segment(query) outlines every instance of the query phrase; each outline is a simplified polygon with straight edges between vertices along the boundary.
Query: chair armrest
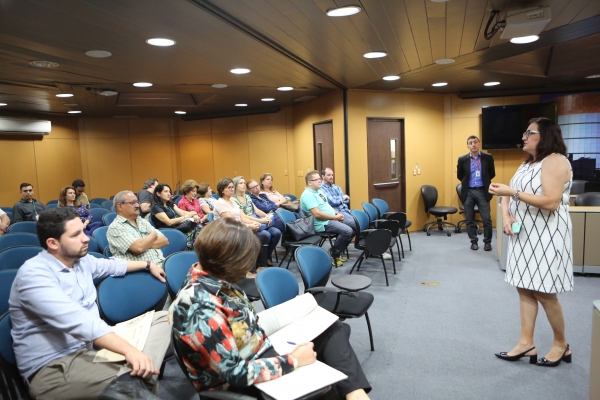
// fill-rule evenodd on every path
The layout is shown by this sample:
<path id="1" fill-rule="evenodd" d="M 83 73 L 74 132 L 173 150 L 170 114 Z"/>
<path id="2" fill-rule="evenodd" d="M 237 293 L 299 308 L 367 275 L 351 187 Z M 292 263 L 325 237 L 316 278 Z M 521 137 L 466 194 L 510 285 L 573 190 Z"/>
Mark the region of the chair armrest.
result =
<path id="1" fill-rule="evenodd" d="M 326 287 L 320 286 L 322 287 L 313 287 L 305 290 L 305 294 L 306 292 L 310 293 L 325 292 L 339 292 L 339 289 L 334 287 Z"/>
<path id="2" fill-rule="evenodd" d="M 254 397 L 239 393 L 225 391 L 223 390 L 206 390 L 199 393 L 200 400 L 210 400 L 214 399 L 219 400 L 258 400 Z"/>

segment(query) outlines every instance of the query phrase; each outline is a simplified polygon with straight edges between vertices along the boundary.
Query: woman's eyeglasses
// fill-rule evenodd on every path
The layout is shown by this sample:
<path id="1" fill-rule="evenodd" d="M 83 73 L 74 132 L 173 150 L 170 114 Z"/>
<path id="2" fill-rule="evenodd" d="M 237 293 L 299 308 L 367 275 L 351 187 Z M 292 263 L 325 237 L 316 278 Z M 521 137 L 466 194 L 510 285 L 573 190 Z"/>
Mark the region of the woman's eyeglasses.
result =
<path id="1" fill-rule="evenodd" d="M 537 134 L 541 133 L 539 131 L 531 130 L 526 130 L 522 135 L 523 137 L 528 138 L 533 134 Z"/>

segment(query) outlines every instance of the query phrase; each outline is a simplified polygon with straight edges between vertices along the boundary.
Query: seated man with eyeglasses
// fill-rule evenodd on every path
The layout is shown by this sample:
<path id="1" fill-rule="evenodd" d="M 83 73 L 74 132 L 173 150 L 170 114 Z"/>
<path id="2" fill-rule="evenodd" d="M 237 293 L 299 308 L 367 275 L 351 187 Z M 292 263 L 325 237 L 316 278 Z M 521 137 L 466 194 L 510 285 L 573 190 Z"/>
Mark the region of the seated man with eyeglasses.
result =
<path id="1" fill-rule="evenodd" d="M 314 219 L 315 232 L 325 232 L 338 234 L 333 246 L 330 250 L 330 254 L 333 260 L 332 262 L 335 266 L 339 266 L 348 259 L 342 256 L 354 236 L 353 229 L 349 226 L 343 223 L 344 215 L 336 211 L 328 202 L 326 196 L 321 192 L 322 180 L 319 171 L 314 170 L 309 172 L 305 177 L 307 186 L 302 195 L 300 201 L 301 208 L 306 215 L 312 215 Z"/>
<path id="2" fill-rule="evenodd" d="M 135 194 L 130 191 L 121 191 L 114 197 L 113 202 L 115 210 L 118 215 L 110 225 L 107 232 L 107 237 L 111 252 L 115 257 L 133 261 L 147 261 L 162 266 L 164 259 L 161 248 L 169 244 L 168 240 L 161 232 L 157 230 L 146 220 L 140 216 L 140 205 Z"/>

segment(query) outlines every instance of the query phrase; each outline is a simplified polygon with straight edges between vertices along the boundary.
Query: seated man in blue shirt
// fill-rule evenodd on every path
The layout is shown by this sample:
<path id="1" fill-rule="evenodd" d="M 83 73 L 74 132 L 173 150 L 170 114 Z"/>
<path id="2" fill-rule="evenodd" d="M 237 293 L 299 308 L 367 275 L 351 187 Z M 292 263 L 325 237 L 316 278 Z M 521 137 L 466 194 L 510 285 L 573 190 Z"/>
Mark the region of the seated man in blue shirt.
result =
<path id="1" fill-rule="evenodd" d="M 139 350 L 117 335 L 99 316 L 93 279 L 106 277 L 111 275 L 120 276 L 128 272 L 146 269 L 160 281 L 165 282 L 163 269 L 153 263 L 142 261 L 127 261 L 115 258 L 99 259 L 87 254 L 89 238 L 83 233 L 83 225 L 77 212 L 68 208 L 55 208 L 40 213 L 37 225 L 38 239 L 45 250 L 26 262 L 19 270 L 12 286 L 9 301 L 9 310 L 12 322 L 13 346 L 19 370 L 29 387 L 30 394 L 37 399 L 87 399 L 98 398 L 105 389 L 118 393 L 118 386 L 136 387 L 156 391 L 156 376 L 170 341 L 170 328 L 165 311 L 156 312 L 143 352 Z M 127 362 L 113 362 L 93 363 L 96 352 L 91 345 L 96 348 L 109 350 L 124 356 Z"/>
<path id="2" fill-rule="evenodd" d="M 343 214 L 336 212 L 327 201 L 326 196 L 321 192 L 322 180 L 318 171 L 311 171 L 306 175 L 305 180 L 307 185 L 300 199 L 300 204 L 303 211 L 306 215 L 313 215 L 314 219 L 315 232 L 328 232 L 338 234 L 333 246 L 330 250 L 330 254 L 333 259 L 334 266 L 339 266 L 348 259 L 342 255 L 354 236 L 353 229 L 343 223 L 345 218 Z"/>
<path id="3" fill-rule="evenodd" d="M 339 213 L 345 217 L 342 222 L 352 228 L 355 234 L 357 233 L 356 228 L 356 224 L 348 206 L 350 199 L 348 195 L 343 193 L 340 186 L 334 184 L 334 174 L 332 168 L 324 168 L 321 174 L 323 182 L 321 188 L 322 192 L 326 195 L 328 203 Z"/>

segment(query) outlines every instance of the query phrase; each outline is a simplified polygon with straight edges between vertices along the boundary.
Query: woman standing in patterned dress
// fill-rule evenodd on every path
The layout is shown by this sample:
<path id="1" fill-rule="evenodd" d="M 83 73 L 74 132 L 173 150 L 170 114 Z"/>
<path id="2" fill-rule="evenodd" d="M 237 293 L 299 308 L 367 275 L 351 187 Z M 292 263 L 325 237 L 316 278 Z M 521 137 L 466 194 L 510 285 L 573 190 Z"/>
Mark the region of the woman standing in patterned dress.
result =
<path id="1" fill-rule="evenodd" d="M 554 342 L 547 355 L 537 361 L 537 365 L 555 367 L 562 361 L 571 363 L 571 351 L 565 337 L 564 317 L 557 293 L 573 290 L 572 228 L 568 209 L 572 175 L 571 167 L 566 155 L 566 149 L 559 125 L 546 118 L 532 119 L 523 137 L 523 150 L 530 155 L 519 168 L 508 185 L 491 183 L 489 192 L 497 196 L 503 196 L 501 205 L 503 218 L 503 231 L 510 236 L 505 281 L 517 287 L 520 299 L 521 333 L 519 344 L 510 351 L 497 353 L 497 357 L 509 361 L 515 361 L 523 357 L 529 357 L 532 364 L 536 363 L 537 353 L 534 343 L 534 331 L 539 302 L 544 309 L 554 334 Z M 515 222 L 521 222 L 520 232 L 514 232 L 512 227 Z"/>

